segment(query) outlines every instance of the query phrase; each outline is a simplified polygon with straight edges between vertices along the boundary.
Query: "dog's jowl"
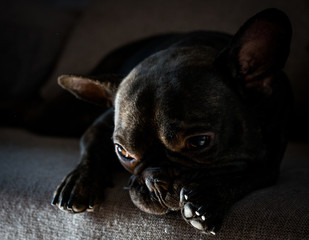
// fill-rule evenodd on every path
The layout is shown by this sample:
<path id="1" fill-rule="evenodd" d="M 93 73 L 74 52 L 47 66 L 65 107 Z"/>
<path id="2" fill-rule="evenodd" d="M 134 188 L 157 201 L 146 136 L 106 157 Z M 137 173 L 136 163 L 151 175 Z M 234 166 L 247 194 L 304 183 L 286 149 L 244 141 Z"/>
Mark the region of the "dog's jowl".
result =
<path id="1" fill-rule="evenodd" d="M 180 211 L 185 221 L 203 233 L 212 234 L 218 231 L 225 215 L 234 203 L 252 191 L 273 184 L 278 176 L 279 166 L 285 150 L 286 142 L 286 131 L 292 97 L 287 77 L 282 71 L 289 53 L 291 37 L 291 25 L 286 15 L 277 9 L 267 9 L 254 16 L 245 23 L 234 36 L 216 32 L 198 31 L 200 32 L 169 34 L 151 37 L 123 47 L 108 57 L 109 65 L 115 62 L 115 66 L 107 68 L 104 62 L 97 68 L 94 77 L 82 77 L 71 75 L 62 75 L 58 80 L 60 85 L 81 99 L 101 105 L 111 106 L 86 132 L 81 140 L 81 162 L 64 180 L 55 191 L 52 203 L 63 210 L 73 212 L 92 211 L 95 205 L 99 204 L 105 188 L 111 184 L 111 173 L 119 161 L 132 175 L 129 181 L 129 193 L 134 204 L 143 211 L 153 214 L 165 214 L 171 211 Z M 109 75 L 107 69 L 115 69 Z"/>

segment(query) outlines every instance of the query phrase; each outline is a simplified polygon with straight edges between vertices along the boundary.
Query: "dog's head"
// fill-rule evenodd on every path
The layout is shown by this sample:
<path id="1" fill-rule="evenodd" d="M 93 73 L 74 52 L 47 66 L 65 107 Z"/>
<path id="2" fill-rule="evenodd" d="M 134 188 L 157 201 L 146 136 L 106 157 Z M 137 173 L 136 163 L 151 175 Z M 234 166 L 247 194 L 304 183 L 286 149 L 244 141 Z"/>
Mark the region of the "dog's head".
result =
<path id="1" fill-rule="evenodd" d="M 146 190 L 140 186 L 146 186 L 149 191 L 154 191 L 157 187 L 159 192 L 170 187 L 168 183 L 177 180 L 181 171 L 211 168 L 212 166 L 241 165 L 249 161 L 255 161 L 264 157 L 264 145 L 260 127 L 256 119 L 252 115 L 252 110 L 248 101 L 258 101 L 271 95 L 276 81 L 276 75 L 284 65 L 288 55 L 291 35 L 291 28 L 288 18 L 278 10 L 270 9 L 262 12 L 248 20 L 240 29 L 225 49 L 215 49 L 211 47 L 201 46 L 174 47 L 158 52 L 144 60 L 131 71 L 122 81 L 113 76 L 111 81 L 94 81 L 84 78 L 72 76 L 62 76 L 59 81 L 61 85 L 67 88 L 79 97 L 97 103 L 108 102 L 113 104 L 115 112 L 113 138 L 117 155 L 124 167 L 134 175 L 131 185 L 133 198 L 136 204 L 146 211 L 160 213 L 166 210 L 168 203 L 161 199 L 155 210 L 146 208 L 148 200 L 139 200 L 138 193 Z"/>

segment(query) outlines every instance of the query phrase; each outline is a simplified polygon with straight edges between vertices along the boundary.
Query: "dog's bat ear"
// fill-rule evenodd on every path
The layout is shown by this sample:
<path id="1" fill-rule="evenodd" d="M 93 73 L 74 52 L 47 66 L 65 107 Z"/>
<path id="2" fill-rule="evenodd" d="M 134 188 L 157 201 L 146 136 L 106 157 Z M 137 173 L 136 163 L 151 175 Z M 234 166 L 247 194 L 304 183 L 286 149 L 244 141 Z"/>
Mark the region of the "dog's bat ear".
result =
<path id="1" fill-rule="evenodd" d="M 265 94 L 271 94 L 272 90 L 271 86 L 273 82 L 274 76 L 279 70 L 283 68 L 289 54 L 292 31 L 291 23 L 285 13 L 277 9 L 266 9 L 249 19 L 239 30 L 235 35 L 230 44 L 222 53 L 220 58 L 225 61 L 233 77 L 243 82 L 246 88 L 253 88 Z"/>
<path id="2" fill-rule="evenodd" d="M 118 86 L 122 79 L 122 76 L 110 74 L 111 75 L 103 75 L 95 78 L 89 77 L 91 78 L 72 75 L 61 75 L 58 79 L 58 84 L 62 87 L 70 92 L 78 98 L 88 102 L 93 103 L 100 106 L 109 106 L 107 107 L 113 106 L 114 98 Z"/>

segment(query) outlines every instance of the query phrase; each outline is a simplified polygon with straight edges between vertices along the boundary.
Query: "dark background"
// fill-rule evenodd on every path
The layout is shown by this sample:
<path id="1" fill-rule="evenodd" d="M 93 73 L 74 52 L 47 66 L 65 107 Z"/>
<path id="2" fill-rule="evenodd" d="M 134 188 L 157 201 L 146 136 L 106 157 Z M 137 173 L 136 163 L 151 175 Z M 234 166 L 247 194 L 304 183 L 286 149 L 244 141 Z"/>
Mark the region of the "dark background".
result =
<path id="1" fill-rule="evenodd" d="M 25 0 L 1 1 L 0 14 L 0 70 L 1 74 L 0 85 L 0 113 L 2 126 L 22 125 L 25 112 L 35 112 L 39 103 L 53 103 L 53 111 L 57 113 L 57 106 L 65 110 L 59 99 L 63 91 L 56 83 L 57 76 L 61 74 L 85 74 L 95 67 L 101 58 L 115 48 L 139 38 L 155 34 L 173 31 L 212 30 L 217 30 L 229 33 L 235 33 L 241 24 L 257 12 L 269 7 L 276 7 L 286 12 L 289 16 L 293 26 L 293 37 L 290 56 L 285 68 L 286 72 L 290 78 L 295 96 L 295 109 L 291 126 L 291 139 L 295 141 L 308 141 L 309 129 L 309 91 L 309 1 L 303 0 L 286 1 L 264 0 L 254 1 L 236 0 L 232 1 L 224 0 L 143 1 L 133 0 L 129 1 L 111 0 L 43 0 L 39 1 Z M 49 122 L 51 131 L 58 135 L 57 129 L 60 125 L 65 129 L 71 128 L 67 135 L 71 134 L 74 130 L 71 123 L 71 116 L 78 116 L 80 103 L 76 103 L 76 109 L 68 109 L 68 114 L 62 117 L 70 120 L 61 120 L 61 115 Z M 45 112 L 41 121 L 45 121 L 51 117 Z M 94 110 L 89 105 L 82 105 L 87 109 Z"/>

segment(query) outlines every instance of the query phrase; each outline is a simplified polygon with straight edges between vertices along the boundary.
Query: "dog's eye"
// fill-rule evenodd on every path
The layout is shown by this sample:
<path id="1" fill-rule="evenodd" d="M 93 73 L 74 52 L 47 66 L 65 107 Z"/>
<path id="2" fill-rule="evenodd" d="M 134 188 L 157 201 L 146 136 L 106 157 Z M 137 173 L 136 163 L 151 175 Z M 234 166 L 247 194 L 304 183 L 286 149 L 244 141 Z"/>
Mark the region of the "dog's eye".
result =
<path id="1" fill-rule="evenodd" d="M 193 136 L 189 138 L 186 140 L 186 144 L 185 148 L 188 150 L 201 150 L 206 148 L 210 146 L 212 142 L 213 138 L 213 134 L 206 134 L 208 135 L 203 135 Z"/>
<path id="2" fill-rule="evenodd" d="M 117 144 L 115 145 L 116 151 L 119 155 L 120 155 L 123 160 L 125 160 L 130 161 L 135 159 L 131 156 L 130 155 L 123 147 Z"/>
<path id="3" fill-rule="evenodd" d="M 115 150 L 119 158 L 120 162 L 129 172 L 133 173 L 136 166 L 138 162 L 137 159 L 130 155 L 121 145 L 117 144 L 115 144 Z"/>

